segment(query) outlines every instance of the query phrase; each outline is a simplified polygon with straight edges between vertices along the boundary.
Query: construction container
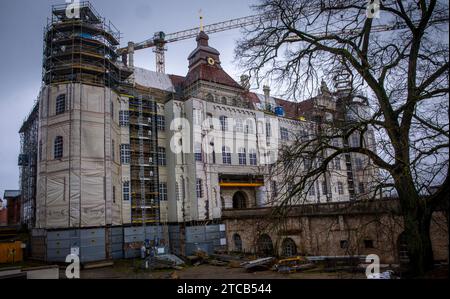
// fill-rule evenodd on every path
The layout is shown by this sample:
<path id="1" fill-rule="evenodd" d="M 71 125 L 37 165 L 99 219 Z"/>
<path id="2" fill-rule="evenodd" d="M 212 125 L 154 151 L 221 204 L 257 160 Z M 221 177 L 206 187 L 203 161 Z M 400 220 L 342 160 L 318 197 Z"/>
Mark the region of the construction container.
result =
<path id="1" fill-rule="evenodd" d="M 22 242 L 18 241 L 14 242 L 4 242 L 0 243 L 0 263 L 5 264 L 14 263 L 23 261 L 23 255 Z"/>

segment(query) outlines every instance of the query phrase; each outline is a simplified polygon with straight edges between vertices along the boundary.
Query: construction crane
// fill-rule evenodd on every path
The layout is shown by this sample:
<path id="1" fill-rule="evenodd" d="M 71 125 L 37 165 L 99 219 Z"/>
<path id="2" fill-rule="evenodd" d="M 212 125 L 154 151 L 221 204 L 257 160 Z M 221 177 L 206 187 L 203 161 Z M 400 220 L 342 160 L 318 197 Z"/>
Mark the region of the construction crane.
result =
<path id="1" fill-rule="evenodd" d="M 263 23 L 278 18 L 277 12 L 260 15 L 254 15 L 230 20 L 203 26 L 202 24 L 198 27 L 169 34 L 166 34 L 161 31 L 154 34 L 153 38 L 137 43 L 129 42 L 127 47 L 118 49 L 118 54 L 122 56 L 122 61 L 132 67 L 134 64 L 134 55 L 135 51 L 149 48 L 153 48 L 156 58 L 156 71 L 160 73 L 165 73 L 165 53 L 167 50 L 166 44 L 189 39 L 196 38 L 199 32 L 203 31 L 208 34 L 216 33 L 235 29 L 242 28 L 256 24 Z M 404 29 L 408 26 L 401 22 L 396 22 L 389 24 L 372 26 L 371 32 L 382 32 Z M 310 34 L 316 37 L 337 34 L 353 34 L 361 32 L 362 28 L 350 29 L 337 31 L 319 32 L 311 32 Z M 434 24 L 441 23 L 449 22 L 449 15 L 435 17 L 429 22 Z M 286 39 L 294 42 L 300 38 L 292 35 Z M 421 20 L 415 20 L 413 24 L 418 25 Z M 202 23 L 204 18 L 200 17 Z"/>
<path id="2" fill-rule="evenodd" d="M 133 67 L 134 60 L 133 55 L 135 51 L 150 48 L 154 48 L 154 52 L 156 55 L 156 70 L 161 73 L 165 73 L 165 51 L 167 51 L 166 44 L 189 39 L 197 37 L 199 32 L 203 31 L 208 34 L 210 34 L 224 31 L 241 28 L 262 22 L 265 22 L 275 17 L 268 13 L 267 15 L 256 15 L 239 18 L 204 26 L 202 26 L 170 34 L 166 34 L 162 31 L 155 33 L 152 39 L 149 39 L 139 43 L 128 42 L 128 47 L 119 49 L 118 52 L 122 57 L 122 61 L 127 61 L 126 55 L 129 54 L 129 65 Z"/>

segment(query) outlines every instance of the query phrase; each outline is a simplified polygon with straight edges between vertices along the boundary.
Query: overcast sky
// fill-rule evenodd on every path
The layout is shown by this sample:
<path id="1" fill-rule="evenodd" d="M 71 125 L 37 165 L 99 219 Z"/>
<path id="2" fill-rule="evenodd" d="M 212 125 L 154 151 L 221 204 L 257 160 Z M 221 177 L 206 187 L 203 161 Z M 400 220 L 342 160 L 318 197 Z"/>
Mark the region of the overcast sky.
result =
<path id="1" fill-rule="evenodd" d="M 63 4 L 64 0 L 57 1 L 35 0 L 18 0 L 12 1 L 0 0 L 0 92 L 0 197 L 3 198 L 4 189 L 19 189 L 19 169 L 17 163 L 20 146 L 20 140 L 18 132 L 23 121 L 29 113 L 36 99 L 41 85 L 43 38 L 43 30 L 51 11 L 51 4 Z M 110 20 L 122 33 L 122 46 L 129 41 L 139 42 L 151 37 L 158 31 L 170 33 L 199 26 L 199 10 L 202 9 L 206 25 L 207 24 L 254 14 L 248 6 L 256 1 L 234 0 L 166 0 L 162 1 L 138 0 L 90 0 L 100 14 Z M 210 44 L 221 52 L 221 59 L 224 69 L 237 80 L 240 75 L 237 68 L 233 63 L 233 57 L 235 42 L 240 36 L 239 29 L 210 35 Z M 172 74 L 185 75 L 187 71 L 187 56 L 195 47 L 195 40 L 189 40 L 167 45 L 169 49 L 166 55 L 166 72 Z M 136 54 L 135 65 L 153 70 L 155 69 L 155 59 L 151 48 Z"/>

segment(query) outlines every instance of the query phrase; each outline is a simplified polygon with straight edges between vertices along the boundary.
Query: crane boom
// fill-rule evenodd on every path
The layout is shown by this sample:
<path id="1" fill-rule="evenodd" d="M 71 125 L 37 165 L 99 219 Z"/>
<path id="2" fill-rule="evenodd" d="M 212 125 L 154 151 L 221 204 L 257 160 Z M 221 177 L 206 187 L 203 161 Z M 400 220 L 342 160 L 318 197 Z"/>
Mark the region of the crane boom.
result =
<path id="1" fill-rule="evenodd" d="M 130 55 L 130 64 L 132 64 L 134 51 L 150 48 L 153 48 L 156 55 L 156 66 L 157 72 L 165 73 L 165 58 L 166 44 L 194 38 L 200 33 L 200 27 L 194 28 L 173 33 L 167 35 L 163 32 L 159 32 L 155 33 L 154 37 L 139 43 L 129 43 L 128 47 L 118 49 L 118 53 L 122 55 L 126 62 L 126 54 Z M 226 31 L 245 27 L 260 23 L 263 23 L 277 18 L 277 14 L 268 13 L 264 15 L 254 15 L 220 22 L 204 26 L 203 31 L 208 34 Z M 371 32 L 381 32 L 405 29 L 408 25 L 400 23 L 395 23 L 371 26 Z M 348 29 L 341 31 L 317 32 L 311 32 L 310 34 L 318 37 L 335 34 L 351 34 L 360 33 L 363 28 L 356 28 L 354 29 Z M 442 23 L 450 21 L 448 15 L 443 16 L 438 16 L 432 19 L 429 23 Z M 300 39 L 294 36 L 287 39 L 293 41 Z M 414 21 L 413 24 L 416 25 L 421 21 Z"/>

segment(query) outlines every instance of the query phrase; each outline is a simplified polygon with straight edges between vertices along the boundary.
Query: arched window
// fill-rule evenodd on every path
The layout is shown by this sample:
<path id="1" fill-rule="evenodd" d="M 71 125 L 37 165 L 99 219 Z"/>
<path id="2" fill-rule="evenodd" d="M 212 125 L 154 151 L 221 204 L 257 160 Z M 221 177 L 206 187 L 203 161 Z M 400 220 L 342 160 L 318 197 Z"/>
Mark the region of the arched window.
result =
<path id="1" fill-rule="evenodd" d="M 235 252 L 242 252 L 242 240 L 239 234 L 234 234 L 233 236 L 234 248 Z"/>
<path id="2" fill-rule="evenodd" d="M 222 97 L 221 99 L 221 103 L 225 105 L 227 105 L 227 98 L 226 97 Z"/>
<path id="3" fill-rule="evenodd" d="M 61 159 L 63 156 L 63 138 L 62 136 L 58 136 L 55 138 L 54 145 L 54 159 Z"/>
<path id="4" fill-rule="evenodd" d="M 210 92 L 208 95 L 207 93 L 206 100 L 212 102 L 214 101 L 214 97 Z"/>
<path id="5" fill-rule="evenodd" d="M 265 234 L 263 234 L 258 238 L 257 245 L 257 250 L 258 254 L 264 256 L 268 256 L 273 255 L 274 251 L 273 250 L 273 244 L 271 239 L 269 235 Z"/>
<path id="6" fill-rule="evenodd" d="M 241 133 L 243 133 L 244 128 L 243 123 L 244 122 L 240 119 L 236 119 L 235 128 L 236 132 Z"/>
<path id="7" fill-rule="evenodd" d="M 289 257 L 297 255 L 297 247 L 294 241 L 290 238 L 287 238 L 283 240 L 282 247 L 282 255 L 285 257 Z"/>
<path id="8" fill-rule="evenodd" d="M 252 119 L 247 119 L 245 123 L 245 133 L 248 134 L 254 134 L 254 124 Z"/>
<path id="9" fill-rule="evenodd" d="M 223 131 L 227 131 L 228 129 L 228 118 L 225 116 L 220 116 L 219 121 L 220 119 L 221 129 Z"/>
<path id="10" fill-rule="evenodd" d="M 243 192 L 239 191 L 240 192 L 236 192 L 233 197 L 233 209 L 243 209 L 247 208 L 247 203 L 246 196 Z"/>
<path id="11" fill-rule="evenodd" d="M 229 147 L 225 146 L 223 146 L 222 149 L 223 164 L 226 164 L 231 165 L 231 152 Z"/>
<path id="12" fill-rule="evenodd" d="M 62 114 L 65 113 L 66 109 L 66 95 L 64 94 L 60 94 L 56 99 L 56 115 Z"/>

